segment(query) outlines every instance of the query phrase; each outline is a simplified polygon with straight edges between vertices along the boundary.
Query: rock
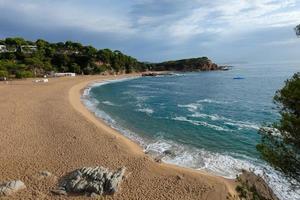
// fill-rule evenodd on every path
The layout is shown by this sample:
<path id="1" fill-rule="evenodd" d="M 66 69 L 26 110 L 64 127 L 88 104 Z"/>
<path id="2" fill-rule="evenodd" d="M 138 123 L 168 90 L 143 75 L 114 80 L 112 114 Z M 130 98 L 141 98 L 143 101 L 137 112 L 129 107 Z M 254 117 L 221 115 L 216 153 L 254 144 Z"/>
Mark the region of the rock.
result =
<path id="1" fill-rule="evenodd" d="M 126 168 L 124 167 L 118 170 L 114 173 L 112 175 L 110 181 L 107 182 L 107 189 L 109 194 L 113 194 L 118 191 L 119 184 L 120 184 L 122 180 L 125 173 Z"/>
<path id="2" fill-rule="evenodd" d="M 45 177 L 49 177 L 53 175 L 49 172 L 47 171 L 42 171 L 38 173 L 41 175 L 39 176 Z"/>
<path id="3" fill-rule="evenodd" d="M 14 180 L 16 181 L 11 181 L 3 183 L 0 183 L 0 196 L 9 196 L 21 190 L 26 189 L 26 188 L 25 184 L 22 181 L 18 180 Z"/>
<path id="4" fill-rule="evenodd" d="M 182 180 L 183 178 L 184 177 L 180 175 L 176 175 L 176 179 L 178 180 Z"/>
<path id="5" fill-rule="evenodd" d="M 154 158 L 154 160 L 155 162 L 160 163 L 162 162 L 162 157 L 163 159 L 164 155 L 161 155 Z"/>
<path id="6" fill-rule="evenodd" d="M 101 167 L 83 167 L 85 168 L 78 169 L 66 175 L 59 184 L 59 189 L 67 193 L 86 194 L 95 196 L 96 195 L 113 194 L 118 191 L 121 182 L 124 176 L 126 168 L 123 167 L 114 172 L 112 172 L 105 168 Z M 59 191 L 58 194 L 62 191 Z"/>
<path id="7" fill-rule="evenodd" d="M 244 170 L 243 170 L 241 175 L 237 178 L 242 184 L 246 185 L 246 187 L 251 189 L 252 187 L 252 192 L 254 188 L 254 190 L 261 199 L 274 200 L 279 200 L 272 190 L 264 180 L 262 177 L 258 176 L 252 172 L 251 172 Z"/>
<path id="8" fill-rule="evenodd" d="M 163 153 L 164 155 L 169 156 L 174 156 L 175 155 L 173 151 L 169 150 L 165 150 Z"/>
<path id="9" fill-rule="evenodd" d="M 56 195 L 67 195 L 67 192 L 63 189 L 57 189 L 55 190 L 51 190 L 52 193 Z"/>
<path id="10" fill-rule="evenodd" d="M 92 198 L 96 198 L 96 199 L 101 197 L 101 196 L 95 193 L 91 193 L 90 196 Z"/>

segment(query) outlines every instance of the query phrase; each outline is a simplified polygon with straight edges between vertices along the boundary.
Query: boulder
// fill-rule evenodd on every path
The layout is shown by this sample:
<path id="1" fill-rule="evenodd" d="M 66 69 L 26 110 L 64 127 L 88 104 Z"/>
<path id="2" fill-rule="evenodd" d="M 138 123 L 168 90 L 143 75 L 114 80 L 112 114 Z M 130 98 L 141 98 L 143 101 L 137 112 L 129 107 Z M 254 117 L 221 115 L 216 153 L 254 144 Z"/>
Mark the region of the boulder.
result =
<path id="1" fill-rule="evenodd" d="M 241 175 L 239 175 L 238 180 L 244 185 L 253 193 L 255 192 L 261 199 L 270 200 L 279 200 L 272 190 L 264 180 L 263 178 L 251 172 L 244 170 L 243 170 Z M 251 198 L 245 198 L 248 199 L 253 199 Z"/>
<path id="2" fill-rule="evenodd" d="M 163 153 L 164 155 L 169 156 L 175 156 L 175 153 L 171 150 L 165 150 Z"/>
<path id="3" fill-rule="evenodd" d="M 53 193 L 60 195 L 65 195 L 65 193 L 73 193 L 78 194 L 89 195 L 89 196 L 114 194 L 118 191 L 120 184 L 124 176 L 126 168 L 123 167 L 113 172 L 103 167 L 83 167 L 85 168 L 78 169 L 70 173 L 63 177 L 59 184 L 59 189 L 53 191 Z"/>
<path id="4" fill-rule="evenodd" d="M 0 183 L 0 196 L 9 196 L 21 190 L 26 189 L 26 187 L 24 183 L 22 181 L 18 180 L 13 180 L 15 181 L 4 182 L 6 183 Z"/>

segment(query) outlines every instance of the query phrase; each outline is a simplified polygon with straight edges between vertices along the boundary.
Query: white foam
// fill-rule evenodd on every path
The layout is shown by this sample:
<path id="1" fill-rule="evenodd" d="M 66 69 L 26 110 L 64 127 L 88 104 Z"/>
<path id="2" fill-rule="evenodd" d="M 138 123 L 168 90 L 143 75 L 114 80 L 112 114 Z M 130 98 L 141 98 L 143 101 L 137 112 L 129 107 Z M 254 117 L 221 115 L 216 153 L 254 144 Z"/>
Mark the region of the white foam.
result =
<path id="1" fill-rule="evenodd" d="M 135 88 L 139 88 L 144 89 L 149 87 L 145 85 L 131 85 L 128 87 Z"/>
<path id="2" fill-rule="evenodd" d="M 215 115 L 210 115 L 203 113 L 196 112 L 193 114 L 188 116 L 190 116 L 196 118 L 208 118 L 214 121 L 220 120 L 222 118 L 218 115 L 214 114 Z"/>
<path id="3" fill-rule="evenodd" d="M 207 123 L 207 122 L 200 121 L 188 119 L 185 117 L 181 116 L 179 117 L 175 117 L 171 119 L 178 121 L 188 122 L 194 125 L 199 126 L 203 126 L 214 129 L 220 131 L 231 131 L 231 130 L 215 125 Z"/>
<path id="4" fill-rule="evenodd" d="M 137 109 L 137 111 L 146 113 L 147 114 L 153 114 L 154 113 L 153 109 L 147 108 L 139 108 L 141 109 Z"/>
<path id="5" fill-rule="evenodd" d="M 82 96 L 85 97 L 89 95 L 91 89 L 92 88 L 88 87 L 84 89 Z"/>
<path id="6" fill-rule="evenodd" d="M 248 123 L 246 122 L 236 121 L 235 123 L 233 122 L 224 122 L 224 124 L 225 124 L 238 127 L 240 129 L 246 128 L 249 129 L 249 128 L 252 129 L 259 130 L 259 126 L 255 124 Z"/>
<path id="7" fill-rule="evenodd" d="M 197 103 L 207 103 L 222 104 L 228 104 L 228 102 L 226 101 L 220 101 L 212 99 L 211 99 L 205 98 L 207 99 L 202 99 L 197 101 Z"/>
<path id="8" fill-rule="evenodd" d="M 183 105 L 180 104 L 176 106 L 183 108 L 187 108 L 189 110 L 187 111 L 193 112 L 197 111 L 199 108 L 201 110 L 202 109 L 202 105 L 198 103 L 193 103 L 189 104 Z"/>
<path id="9" fill-rule="evenodd" d="M 232 126 L 238 127 L 239 130 L 244 129 L 252 129 L 259 130 L 260 126 L 254 123 L 246 121 L 233 120 L 233 119 L 228 118 L 215 114 L 210 115 L 208 114 L 196 112 L 195 111 L 192 115 L 188 115 L 191 117 L 198 118 L 206 118 L 210 119 L 214 121 L 222 121 L 224 124 Z"/>
<path id="10" fill-rule="evenodd" d="M 126 77 L 128 78 L 114 79 L 107 79 L 99 81 L 96 81 L 88 85 L 88 87 L 91 87 L 89 88 L 100 86 L 109 84 L 114 83 L 126 81 L 136 79 L 141 77 Z"/>
<path id="11" fill-rule="evenodd" d="M 235 155 L 241 158 L 234 157 L 233 155 L 216 153 L 212 152 L 202 149 L 198 149 L 190 147 L 179 145 L 173 142 L 160 139 L 160 140 L 147 145 L 147 151 L 154 151 L 157 155 L 162 154 L 166 150 L 171 150 L 176 156 L 167 156 L 163 158 L 163 161 L 168 163 L 175 164 L 180 166 L 193 168 L 195 169 L 204 170 L 210 173 L 222 176 L 226 178 L 233 179 L 240 173 L 242 169 L 251 170 L 256 174 L 261 176 L 269 185 L 273 190 L 276 195 L 282 200 L 296 200 L 300 198 L 300 190 L 291 190 L 291 184 L 288 179 L 286 179 L 284 175 L 274 169 L 262 161 L 251 158 L 244 155 Z"/>
<path id="12" fill-rule="evenodd" d="M 103 104 L 112 106 L 116 106 L 117 105 L 109 101 L 102 101 Z"/>

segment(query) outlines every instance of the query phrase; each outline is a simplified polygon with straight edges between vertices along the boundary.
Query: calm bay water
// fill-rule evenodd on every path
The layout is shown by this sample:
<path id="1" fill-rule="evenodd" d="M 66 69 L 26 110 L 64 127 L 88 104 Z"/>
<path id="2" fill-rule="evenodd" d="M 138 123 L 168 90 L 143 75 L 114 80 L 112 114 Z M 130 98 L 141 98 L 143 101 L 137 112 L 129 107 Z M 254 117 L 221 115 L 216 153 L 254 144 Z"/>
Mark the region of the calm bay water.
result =
<path id="1" fill-rule="evenodd" d="M 300 199 L 300 191 L 289 191 L 289 182 L 285 178 L 260 159 L 255 147 L 260 140 L 260 136 L 256 131 L 265 123 L 271 123 L 279 119 L 278 110 L 271 100 L 276 90 L 282 87 L 286 79 L 291 77 L 293 73 L 300 70 L 300 65 L 288 65 L 244 65 L 236 67 L 229 71 L 224 71 L 176 74 L 176 76 L 146 77 L 102 84 L 96 84 L 86 92 L 84 101 L 91 111 L 103 119 L 113 127 L 119 130 L 128 137 L 140 143 L 145 150 L 155 155 L 161 154 L 166 150 L 171 150 L 174 154 L 164 158 L 165 162 L 203 170 L 229 178 L 233 178 L 242 168 L 251 169 L 256 173 L 263 176 L 281 199 Z M 240 80 L 232 79 L 237 76 L 245 78 Z"/>

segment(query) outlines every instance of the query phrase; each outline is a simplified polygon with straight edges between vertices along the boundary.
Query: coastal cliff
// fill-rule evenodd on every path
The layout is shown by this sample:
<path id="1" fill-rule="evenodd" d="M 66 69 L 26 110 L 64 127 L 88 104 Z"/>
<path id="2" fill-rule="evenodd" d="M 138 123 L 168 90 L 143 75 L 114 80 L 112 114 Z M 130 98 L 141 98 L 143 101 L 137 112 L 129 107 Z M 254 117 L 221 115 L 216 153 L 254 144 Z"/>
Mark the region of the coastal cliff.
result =
<path id="1" fill-rule="evenodd" d="M 221 68 L 216 64 L 211 61 L 211 60 L 206 57 L 198 57 L 200 58 L 180 59 L 182 60 L 168 61 L 159 63 L 155 63 L 149 64 L 149 68 L 153 70 L 154 71 L 205 71 L 218 70 Z"/>

